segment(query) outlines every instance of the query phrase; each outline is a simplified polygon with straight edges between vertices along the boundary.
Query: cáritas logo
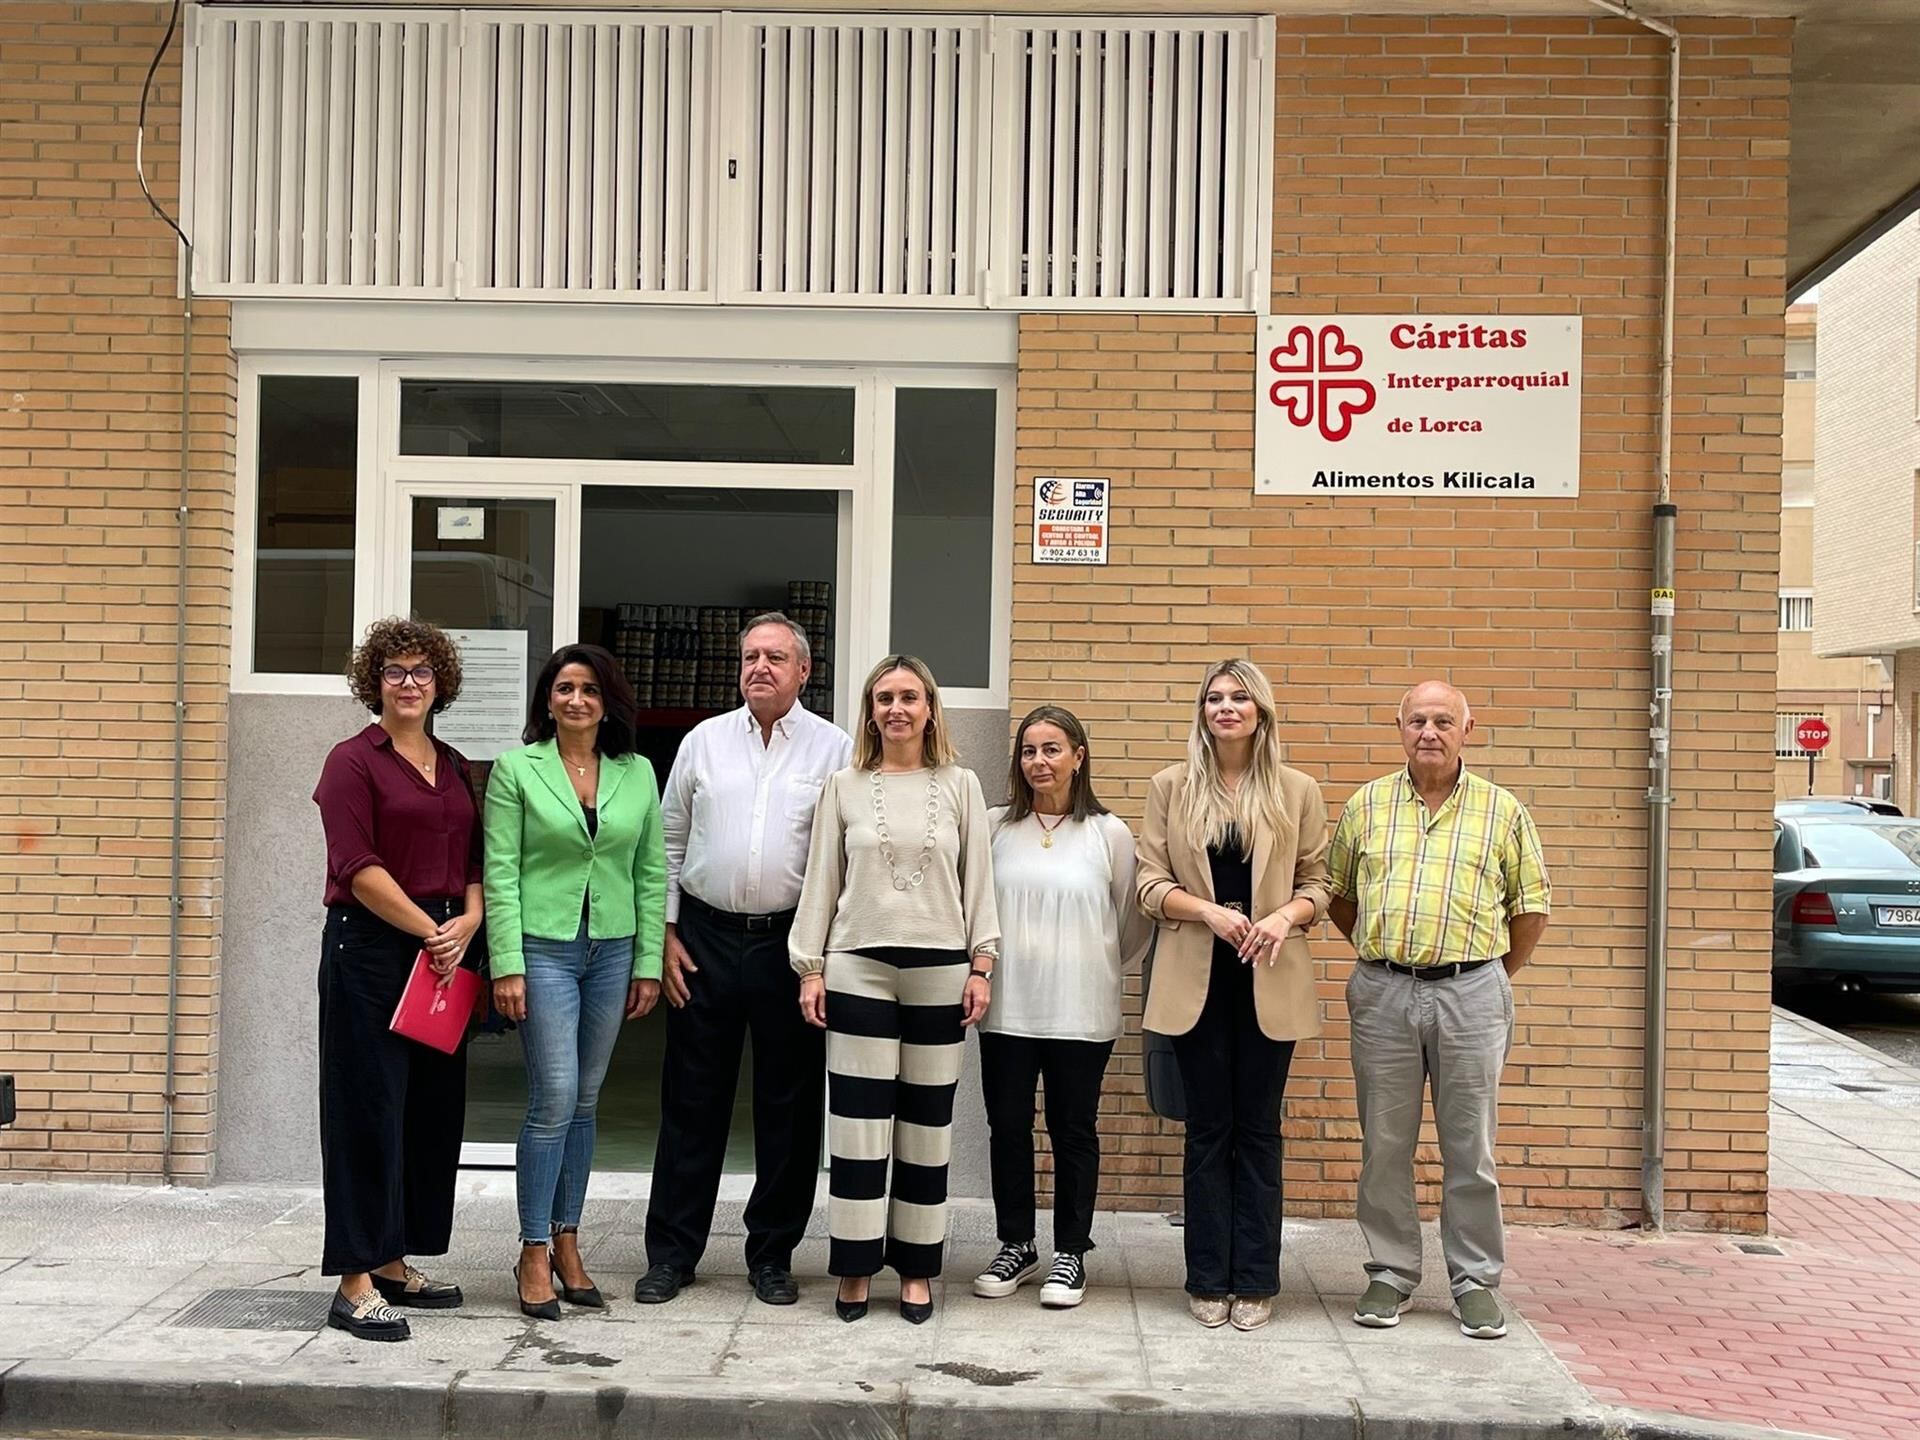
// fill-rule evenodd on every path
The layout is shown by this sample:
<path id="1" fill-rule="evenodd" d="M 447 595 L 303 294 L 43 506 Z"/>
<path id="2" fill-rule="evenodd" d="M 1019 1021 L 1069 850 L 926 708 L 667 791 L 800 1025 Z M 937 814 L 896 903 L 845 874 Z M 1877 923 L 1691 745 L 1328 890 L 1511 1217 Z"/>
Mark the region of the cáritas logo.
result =
<path id="1" fill-rule="evenodd" d="M 1284 344 L 1274 347 L 1267 356 L 1269 371 L 1275 376 L 1268 389 L 1269 400 L 1296 427 L 1316 426 L 1327 441 L 1341 441 L 1350 434 L 1354 418 L 1373 409 L 1376 397 L 1374 385 L 1354 374 L 1364 361 L 1360 348 L 1349 341 L 1341 325 L 1332 323 L 1316 326 L 1302 324 L 1291 327 Z"/>

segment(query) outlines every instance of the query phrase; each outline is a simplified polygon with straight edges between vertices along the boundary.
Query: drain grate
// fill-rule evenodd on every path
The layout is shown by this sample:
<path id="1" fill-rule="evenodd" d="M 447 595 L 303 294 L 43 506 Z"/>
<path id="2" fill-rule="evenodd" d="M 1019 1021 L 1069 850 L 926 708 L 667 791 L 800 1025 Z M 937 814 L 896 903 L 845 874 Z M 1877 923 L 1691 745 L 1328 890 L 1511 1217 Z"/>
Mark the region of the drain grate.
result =
<path id="1" fill-rule="evenodd" d="M 224 1289 L 211 1291 L 194 1302 L 166 1323 L 176 1327 L 258 1331 L 308 1331 L 320 1329 L 326 1321 L 332 1297 L 328 1291 L 245 1289 Z"/>
<path id="2" fill-rule="evenodd" d="M 1771 1256 L 1782 1256 L 1786 1253 L 1778 1246 L 1767 1242 L 1749 1241 L 1747 1242 L 1736 1242 L 1736 1248 L 1747 1254 Z"/>

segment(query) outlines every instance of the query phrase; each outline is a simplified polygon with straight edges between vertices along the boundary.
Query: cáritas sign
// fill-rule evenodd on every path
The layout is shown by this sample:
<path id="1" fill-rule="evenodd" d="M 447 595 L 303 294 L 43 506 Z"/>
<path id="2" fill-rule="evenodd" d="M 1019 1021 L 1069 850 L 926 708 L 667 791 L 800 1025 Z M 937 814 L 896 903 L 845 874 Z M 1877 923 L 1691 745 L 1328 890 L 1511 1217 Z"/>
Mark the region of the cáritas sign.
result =
<path id="1" fill-rule="evenodd" d="M 1314 495 L 1419 495 L 1522 499 L 1575 496 L 1579 488 L 1582 325 L 1578 316 L 1274 316 L 1260 321 L 1256 370 L 1255 493 Z"/>

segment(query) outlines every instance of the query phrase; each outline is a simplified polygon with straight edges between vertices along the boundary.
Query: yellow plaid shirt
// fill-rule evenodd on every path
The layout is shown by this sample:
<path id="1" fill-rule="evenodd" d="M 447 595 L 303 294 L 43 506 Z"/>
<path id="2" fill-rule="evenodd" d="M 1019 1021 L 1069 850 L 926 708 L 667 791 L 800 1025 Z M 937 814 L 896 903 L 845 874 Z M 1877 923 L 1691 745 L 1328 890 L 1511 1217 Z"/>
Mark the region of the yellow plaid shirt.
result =
<path id="1" fill-rule="evenodd" d="M 1510 793 L 1463 767 L 1454 790 L 1438 811 L 1430 814 L 1405 769 L 1364 785 L 1345 804 L 1328 852 L 1333 896 L 1356 902 L 1355 950 L 1364 959 L 1416 965 L 1468 963 L 1505 956 L 1510 946 L 1509 923 L 1513 916 L 1550 912 L 1551 889 L 1536 828 L 1525 807 Z"/>

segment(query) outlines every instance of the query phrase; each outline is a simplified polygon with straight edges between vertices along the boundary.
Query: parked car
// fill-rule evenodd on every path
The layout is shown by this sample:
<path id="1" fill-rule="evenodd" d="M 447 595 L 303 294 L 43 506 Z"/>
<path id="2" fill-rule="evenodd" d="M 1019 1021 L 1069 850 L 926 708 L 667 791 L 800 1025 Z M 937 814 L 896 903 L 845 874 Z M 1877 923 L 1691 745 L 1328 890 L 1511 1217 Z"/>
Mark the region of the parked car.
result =
<path id="1" fill-rule="evenodd" d="M 1826 983 L 1853 990 L 1920 991 L 1920 820 L 1873 815 L 1855 808 L 1848 814 L 1775 812 L 1772 974 L 1783 985 Z"/>
<path id="2" fill-rule="evenodd" d="M 1844 814 L 1862 812 L 1880 815 L 1899 816 L 1903 814 L 1899 806 L 1889 800 L 1863 796 L 1793 797 L 1776 800 L 1775 813 L 1818 814 Z"/>

